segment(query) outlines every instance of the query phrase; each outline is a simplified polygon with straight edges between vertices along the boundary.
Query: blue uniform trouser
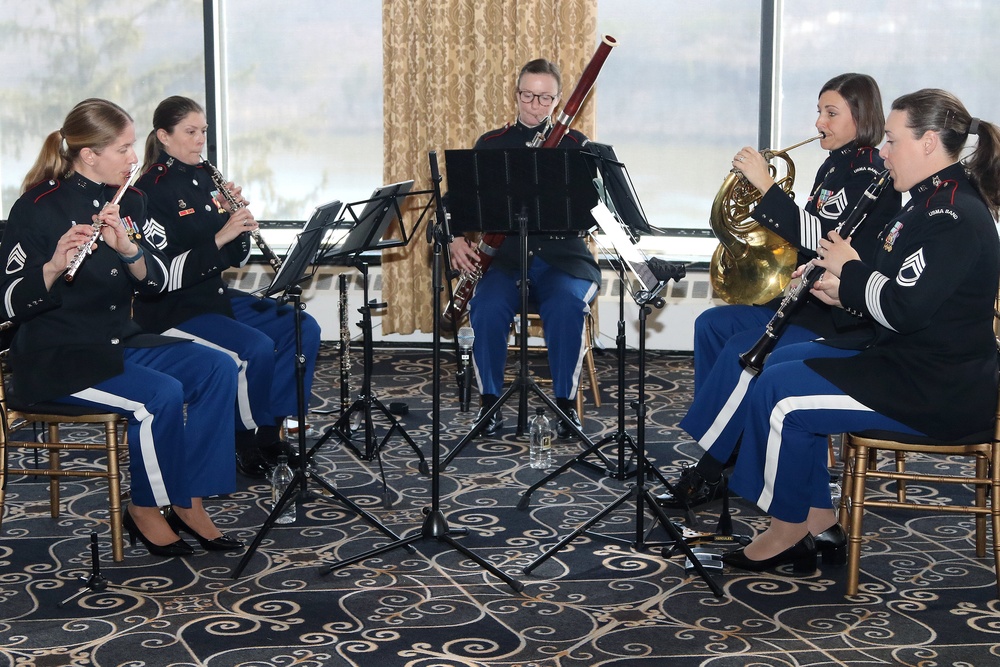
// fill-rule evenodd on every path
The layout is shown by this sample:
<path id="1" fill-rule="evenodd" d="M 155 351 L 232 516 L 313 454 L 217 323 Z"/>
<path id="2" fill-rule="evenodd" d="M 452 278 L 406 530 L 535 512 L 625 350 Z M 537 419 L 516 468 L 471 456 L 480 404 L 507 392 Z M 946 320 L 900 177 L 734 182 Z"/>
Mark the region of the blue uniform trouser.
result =
<path id="1" fill-rule="evenodd" d="M 270 394 L 270 411 L 276 419 L 297 414 L 296 341 L 293 306 L 286 304 L 280 305 L 272 299 L 260 299 L 250 296 L 233 297 L 231 302 L 236 320 L 263 333 L 274 342 L 274 374 Z M 300 315 L 304 369 L 303 393 L 306 409 L 309 405 L 316 361 L 321 341 L 321 328 L 317 320 L 303 310 Z"/>
<path id="2" fill-rule="evenodd" d="M 236 425 L 238 430 L 251 430 L 259 426 L 273 426 L 280 417 L 297 414 L 295 375 L 295 333 L 292 307 L 288 305 L 279 306 L 274 300 L 239 295 L 231 300 L 235 319 L 216 314 L 206 314 L 195 317 L 163 333 L 192 338 L 198 343 L 221 351 L 231 357 L 238 367 L 238 386 L 236 403 Z M 320 343 L 320 327 L 314 318 L 302 312 L 303 353 L 305 358 L 305 398 L 308 406 L 315 363 Z"/>
<path id="3" fill-rule="evenodd" d="M 742 434 L 746 411 L 746 399 L 758 378 L 743 368 L 739 356 L 751 349 L 763 333 L 766 325 L 774 315 L 774 310 L 761 306 L 737 306 L 716 307 L 704 312 L 697 318 L 695 328 L 695 392 L 691 407 L 679 424 L 710 456 L 724 464 L 734 452 Z M 805 328 L 793 324 L 786 327 L 766 362 L 766 368 L 782 359 L 782 349 L 813 340 L 816 335 Z"/>
<path id="4" fill-rule="evenodd" d="M 128 418 L 129 464 L 132 500 L 136 505 L 148 507 L 171 505 L 190 507 L 192 498 L 231 493 L 236 487 L 234 428 L 231 409 L 236 393 L 236 369 L 231 359 L 218 351 L 187 342 L 147 348 L 126 348 L 124 373 L 57 400 L 61 402 L 90 406 L 124 415 Z"/>
<path id="5" fill-rule="evenodd" d="M 755 503 L 774 518 L 791 523 L 805 522 L 810 508 L 830 509 L 832 505 L 829 489 L 828 450 L 828 434 L 875 429 L 917 434 L 914 430 L 869 408 L 845 393 L 807 366 L 803 360 L 808 358 L 854 356 L 857 351 L 839 350 L 817 342 L 795 346 L 796 355 L 786 355 L 782 363 L 768 364 L 760 376 L 750 397 L 742 444 L 730 487 L 742 497 Z"/>
<path id="6" fill-rule="evenodd" d="M 550 266 L 540 258 L 535 256 L 528 271 L 531 301 L 536 304 L 542 320 L 555 398 L 575 399 L 585 350 L 585 322 L 591 300 L 596 294 L 598 285 Z M 520 311 L 519 278 L 495 268 L 487 271 L 477 285 L 475 293 L 469 304 L 470 322 L 475 334 L 473 350 L 474 364 L 481 394 L 499 395 L 502 391 L 511 323 Z"/>

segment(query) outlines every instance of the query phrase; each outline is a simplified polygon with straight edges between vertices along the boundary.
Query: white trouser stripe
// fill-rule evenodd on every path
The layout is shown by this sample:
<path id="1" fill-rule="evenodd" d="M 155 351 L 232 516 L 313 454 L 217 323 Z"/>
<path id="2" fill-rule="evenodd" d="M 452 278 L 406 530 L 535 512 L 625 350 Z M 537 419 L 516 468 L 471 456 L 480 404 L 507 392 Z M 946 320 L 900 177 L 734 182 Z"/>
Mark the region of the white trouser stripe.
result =
<path id="1" fill-rule="evenodd" d="M 571 399 L 575 397 L 578 390 L 583 363 L 583 359 L 585 358 L 588 341 L 586 340 L 587 332 L 586 320 L 581 335 L 580 353 L 576 363 L 572 380 L 572 391 L 569 397 Z M 585 303 L 589 304 L 597 293 L 598 286 L 592 283 L 591 287 L 584 297 Z M 589 317 L 590 309 L 588 304 L 586 317 Z"/>
<path id="2" fill-rule="evenodd" d="M 736 386 L 710 427 L 698 442 L 705 451 L 709 450 L 722 432 L 730 422 L 734 414 L 746 395 L 750 382 L 756 375 L 745 368 L 740 375 Z"/>
<path id="3" fill-rule="evenodd" d="M 224 353 L 232 359 L 237 365 L 238 370 L 237 403 L 241 421 L 245 430 L 256 429 L 257 425 L 253 417 L 249 399 L 249 392 L 246 374 L 247 368 L 247 362 L 241 359 L 237 353 L 206 339 L 200 337 L 193 333 L 176 328 L 172 328 L 163 332 L 164 335 L 170 335 L 192 339 L 197 343 Z"/>
<path id="4" fill-rule="evenodd" d="M 875 411 L 849 396 L 840 394 L 832 395 L 813 395 L 788 397 L 778 402 L 771 411 L 769 421 L 769 432 L 767 441 L 763 480 L 763 489 L 756 503 L 765 512 L 769 511 L 773 499 L 782 444 L 782 431 L 786 417 L 797 410 L 845 410 L 871 412 Z"/>
<path id="5" fill-rule="evenodd" d="M 161 506 L 171 505 L 171 501 L 164 482 L 163 477 L 156 453 L 152 429 L 154 416 L 148 412 L 143 404 L 133 400 L 104 391 L 92 388 L 88 388 L 72 394 L 72 396 L 129 412 L 140 423 L 140 432 L 139 445 L 141 451 L 144 468 L 156 505 Z"/>

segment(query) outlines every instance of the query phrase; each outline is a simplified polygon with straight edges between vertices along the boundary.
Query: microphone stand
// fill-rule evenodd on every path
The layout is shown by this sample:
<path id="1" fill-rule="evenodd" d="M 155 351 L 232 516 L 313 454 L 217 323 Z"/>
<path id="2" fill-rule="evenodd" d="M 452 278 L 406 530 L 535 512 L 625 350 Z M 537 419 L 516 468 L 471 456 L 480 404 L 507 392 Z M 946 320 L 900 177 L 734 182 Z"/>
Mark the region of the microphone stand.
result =
<path id="1" fill-rule="evenodd" d="M 472 327 L 461 327 L 457 334 L 459 367 L 458 376 L 460 412 L 468 412 L 470 408 L 472 383 L 472 375 L 471 356 L 475 335 Z"/>

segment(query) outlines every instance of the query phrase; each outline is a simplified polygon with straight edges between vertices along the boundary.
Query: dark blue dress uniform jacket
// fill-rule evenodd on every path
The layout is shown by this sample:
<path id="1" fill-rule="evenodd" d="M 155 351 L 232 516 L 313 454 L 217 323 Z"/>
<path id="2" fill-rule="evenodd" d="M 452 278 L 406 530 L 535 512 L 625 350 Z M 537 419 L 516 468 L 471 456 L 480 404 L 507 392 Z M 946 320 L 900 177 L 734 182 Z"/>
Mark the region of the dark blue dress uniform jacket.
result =
<path id="1" fill-rule="evenodd" d="M 910 189 L 911 199 L 888 225 L 873 263 L 854 261 L 846 263 L 841 274 L 840 299 L 846 310 L 876 323 L 874 338 L 859 355 L 846 359 L 815 359 L 805 362 L 839 388 L 871 408 L 935 438 L 952 439 L 991 430 L 996 403 L 998 363 L 993 327 L 994 304 L 1000 275 L 1000 248 L 995 221 L 960 164 L 954 164 Z"/>
<path id="2" fill-rule="evenodd" d="M 11 346 L 15 393 L 20 401 L 31 403 L 52 399 L 78 391 L 124 372 L 124 347 L 144 347 L 177 342 L 175 338 L 145 334 L 131 318 L 133 293 L 156 294 L 166 289 L 166 259 L 143 238 L 138 242 L 144 252 L 147 275 L 145 281 L 136 280 L 118 254 L 99 239 L 95 252 L 86 258 L 70 284 L 60 276 L 49 292 L 44 286 L 41 267 L 51 259 L 58 240 L 74 224 L 92 225 L 92 219 L 114 195 L 118 188 L 95 183 L 76 174 L 65 180 L 47 180 L 35 185 L 14 203 L 0 247 L 0 255 L 6 266 L 0 284 L 5 315 L 19 325 Z M 128 216 L 141 228 L 146 218 L 145 195 L 131 187 L 119 202 L 122 218 Z"/>
<path id="3" fill-rule="evenodd" d="M 148 331 L 162 331 L 176 326 L 196 316 L 210 313 L 233 317 L 230 298 L 243 293 L 229 287 L 221 277 L 223 270 L 246 263 L 250 253 L 250 232 L 242 234 L 221 249 L 216 247 L 214 236 L 228 219 L 229 213 L 220 208 L 213 198 L 215 187 L 207 170 L 201 165 L 187 165 L 161 152 L 159 161 L 140 177 L 136 187 L 150 193 L 148 203 L 152 229 L 151 240 L 170 260 L 169 291 L 155 295 L 142 295 L 135 303 L 135 319 Z"/>

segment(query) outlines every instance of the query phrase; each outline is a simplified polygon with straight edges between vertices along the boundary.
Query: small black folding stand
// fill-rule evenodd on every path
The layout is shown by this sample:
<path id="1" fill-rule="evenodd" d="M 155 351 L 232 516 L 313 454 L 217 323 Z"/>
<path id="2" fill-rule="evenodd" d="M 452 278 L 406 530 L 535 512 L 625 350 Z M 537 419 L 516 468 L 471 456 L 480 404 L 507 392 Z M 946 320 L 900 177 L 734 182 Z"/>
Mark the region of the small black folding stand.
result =
<path id="1" fill-rule="evenodd" d="M 613 479 L 621 481 L 634 476 L 637 471 L 632 467 L 638 448 L 625 426 L 626 416 L 626 379 L 625 295 L 628 290 L 619 289 L 618 317 L 616 342 L 618 399 L 617 404 L 617 428 L 558 467 L 538 480 L 523 492 L 517 508 L 524 511 L 528 508 L 531 496 L 535 491 L 560 475 L 574 465 L 581 465 Z M 594 181 L 600 199 L 622 222 L 630 236 L 652 232 L 623 163 L 619 161 L 611 145 L 589 142 L 583 155 L 595 163 L 598 175 Z M 684 276 L 683 268 L 670 267 L 673 271 L 664 276 L 661 280 L 678 279 Z M 618 262 L 618 274 L 620 285 L 626 286 L 625 264 Z M 614 461 L 601 450 L 610 443 L 616 445 Z M 603 462 L 602 466 L 588 460 L 593 454 Z M 667 484 L 655 466 L 650 472 Z M 655 277 L 649 276 L 646 280 L 655 283 Z"/>
<path id="2" fill-rule="evenodd" d="M 442 468 L 440 458 L 440 435 L 441 365 L 440 318 L 435 316 L 433 320 L 433 353 L 432 402 L 432 431 L 431 506 L 423 511 L 426 517 L 421 529 L 407 537 L 350 558 L 328 565 L 322 573 L 325 574 L 400 547 L 412 550 L 412 544 L 423 540 L 434 539 L 445 543 L 506 583 L 517 593 L 524 589 L 522 584 L 456 541 L 453 536 L 467 533 L 467 528 L 451 529 L 440 507 L 440 474 Z M 441 178 L 438 167 L 436 151 L 429 154 L 431 176 L 433 181 L 436 207 L 436 223 L 429 229 L 428 238 L 433 244 L 432 271 L 433 313 L 441 313 L 443 245 L 450 237 L 441 201 L 440 184 Z"/>
<path id="3" fill-rule="evenodd" d="M 525 567 L 526 575 L 628 500 L 634 500 L 636 504 L 634 540 L 604 536 L 605 538 L 629 544 L 637 550 L 652 546 L 645 542 L 645 506 L 649 507 L 671 538 L 673 546 L 687 557 L 693 567 L 717 597 L 724 595 L 722 589 L 712 578 L 703 564 L 692 551 L 680 531 L 661 509 L 646 482 L 648 473 L 653 469 L 645 454 L 646 391 L 645 387 L 646 367 L 645 343 L 647 317 L 653 307 L 660 308 L 665 304 L 659 293 L 667 283 L 655 275 L 642 257 L 637 256 L 638 250 L 603 203 L 594 208 L 594 215 L 602 229 L 614 244 L 618 256 L 615 262 L 631 271 L 638 287 L 634 292 L 630 290 L 639 310 L 638 386 L 636 451 L 637 463 L 635 484 L 611 503 Z M 623 283 L 623 291 L 629 286 Z"/>
<path id="4" fill-rule="evenodd" d="M 100 593 L 110 588 L 122 590 L 137 590 L 130 587 L 113 583 L 101 573 L 98 549 L 98 537 L 96 532 L 91 532 L 90 540 L 91 562 L 91 572 L 89 576 L 82 576 L 78 578 L 82 583 L 82 587 L 75 593 L 58 603 L 58 607 L 62 608 L 67 604 L 88 593 Z"/>
<path id="5" fill-rule="evenodd" d="M 585 232 L 594 225 L 589 209 L 597 199 L 591 183 L 593 175 L 581 150 L 523 148 L 519 149 L 446 150 L 449 178 L 449 208 L 457 231 L 518 233 L 520 247 L 520 295 L 519 376 L 444 459 L 443 466 L 447 466 L 466 444 L 475 438 L 512 395 L 519 394 L 517 435 L 523 435 L 527 431 L 528 411 L 528 391 L 533 392 L 586 444 L 592 444 L 590 440 L 538 386 L 529 374 L 527 349 L 528 329 L 528 234 L 577 235 Z"/>
<path id="6" fill-rule="evenodd" d="M 398 540 L 398 536 L 381 523 L 376 518 L 338 491 L 335 486 L 318 475 L 309 463 L 315 448 L 307 452 L 306 435 L 305 357 L 302 346 L 301 312 L 305 306 L 301 302 L 301 282 L 309 278 L 304 272 L 313 265 L 326 232 L 337 220 L 344 205 L 338 201 L 318 207 L 289 249 L 285 259 L 269 287 L 264 290 L 263 297 L 277 296 L 279 302 L 293 305 L 296 346 L 296 376 L 299 462 L 293 473 L 292 480 L 269 514 L 260 530 L 231 575 L 234 579 L 239 577 L 264 538 L 289 502 L 295 502 L 298 509 L 306 502 L 328 497 L 310 492 L 308 483 L 310 479 L 325 489 L 331 496 L 391 538 Z"/>
<path id="7" fill-rule="evenodd" d="M 405 245 L 412 237 L 403 226 L 400 201 L 411 195 L 426 194 L 426 191 L 410 192 L 413 180 L 384 186 L 375 190 L 371 198 L 347 205 L 352 219 L 344 221 L 352 227 L 334 246 L 323 253 L 324 260 L 340 259 L 344 264 L 355 266 L 363 276 L 364 305 L 360 309 L 363 346 L 363 373 L 362 386 L 357 398 L 325 432 L 313 447 L 312 452 L 323 445 L 331 436 L 335 436 L 360 459 L 365 461 L 378 460 L 381 471 L 381 449 L 397 431 L 419 458 L 419 471 L 428 475 L 427 463 L 422 452 L 397 419 L 375 395 L 371 386 L 374 362 L 372 310 L 385 308 L 388 303 L 369 300 L 368 264 L 361 259 L 363 252 Z M 389 430 L 379 443 L 375 430 L 372 409 L 377 409 L 389 423 Z M 354 423 L 359 431 L 363 423 L 364 446 L 360 449 L 353 440 Z M 400 238 L 384 238 L 386 233 L 394 222 L 398 224 Z M 391 506 L 384 474 L 382 470 L 384 506 Z M 354 208 L 361 205 L 365 205 L 360 215 L 354 213 Z"/>

